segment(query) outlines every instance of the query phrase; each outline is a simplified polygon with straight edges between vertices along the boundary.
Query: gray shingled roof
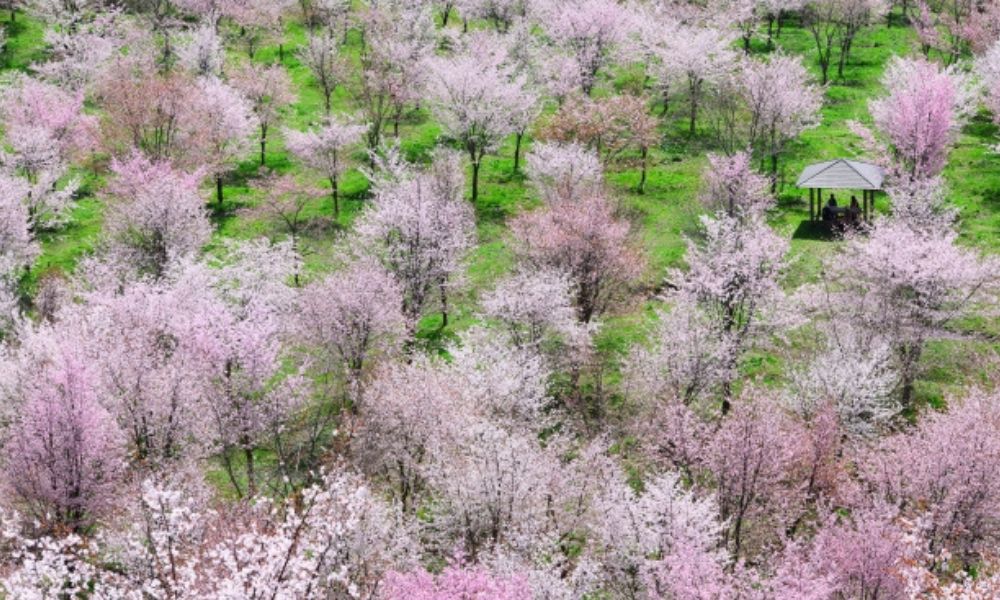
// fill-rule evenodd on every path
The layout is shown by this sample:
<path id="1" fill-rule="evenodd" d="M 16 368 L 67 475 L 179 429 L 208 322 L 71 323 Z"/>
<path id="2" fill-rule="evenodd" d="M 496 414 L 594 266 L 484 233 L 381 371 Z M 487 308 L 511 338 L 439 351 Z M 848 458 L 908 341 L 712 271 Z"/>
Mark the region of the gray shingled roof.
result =
<path id="1" fill-rule="evenodd" d="M 882 169 L 873 164 L 844 159 L 837 159 L 807 166 L 802 172 L 796 184 L 799 188 L 846 189 L 880 190 L 884 177 Z"/>

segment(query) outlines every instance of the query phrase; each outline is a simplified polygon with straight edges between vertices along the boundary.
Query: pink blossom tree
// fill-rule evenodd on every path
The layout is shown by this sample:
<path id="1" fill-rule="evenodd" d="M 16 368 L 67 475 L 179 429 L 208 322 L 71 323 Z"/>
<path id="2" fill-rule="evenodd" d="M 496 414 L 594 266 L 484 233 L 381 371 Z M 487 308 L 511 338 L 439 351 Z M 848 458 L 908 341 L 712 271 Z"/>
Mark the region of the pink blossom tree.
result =
<path id="1" fill-rule="evenodd" d="M 278 221 L 285 231 L 291 244 L 291 250 L 298 255 L 302 255 L 302 237 L 308 229 L 310 221 L 307 209 L 323 192 L 320 190 L 302 183 L 291 175 L 277 175 L 272 173 L 262 180 L 260 186 L 264 192 L 264 196 L 258 204 L 246 212 L 251 215 Z M 296 264 L 293 279 L 296 286 L 300 285 L 301 270 L 300 265 Z"/>
<path id="2" fill-rule="evenodd" d="M 779 308 L 786 300 L 779 283 L 787 260 L 788 242 L 775 234 L 761 217 L 751 217 L 743 220 L 720 213 L 717 217 L 702 216 L 703 239 L 689 241 L 686 259 L 689 268 L 686 272 L 671 270 L 669 277 L 678 294 L 686 296 L 704 310 L 716 332 L 725 342 L 730 363 L 725 367 L 733 374 L 744 351 L 764 333 L 780 325 L 782 313 Z M 724 382 L 723 413 L 728 410 L 729 383 Z"/>
<path id="3" fill-rule="evenodd" d="M 398 3 L 386 2 L 370 6 L 361 16 L 366 42 L 361 57 L 361 68 L 358 74 L 357 97 L 365 122 L 369 125 L 366 140 L 370 152 L 379 149 L 386 126 L 391 122 L 397 135 L 400 121 L 407 107 L 425 99 L 428 79 L 427 59 L 433 54 L 437 37 L 431 8 L 428 3 Z"/>
<path id="4" fill-rule="evenodd" d="M 120 484 L 124 466 L 123 439 L 113 419 L 98 401 L 99 389 L 97 378 L 81 357 L 72 351 L 72 340 L 53 338 L 52 343 L 63 344 L 62 350 L 55 350 L 48 365 L 35 365 L 40 369 L 26 396 L 12 437 L 4 446 L 4 477 L 6 485 L 33 516 L 53 527 L 63 525 L 80 530 L 112 506 L 116 488 Z"/>
<path id="5" fill-rule="evenodd" d="M 339 217 L 339 182 L 342 175 L 350 167 L 350 153 L 358 144 L 367 129 L 366 125 L 358 124 L 335 118 L 330 118 L 320 128 L 304 132 L 285 130 L 286 145 L 290 152 L 303 162 L 306 166 L 319 172 L 330 181 L 335 218 Z"/>
<path id="6" fill-rule="evenodd" d="M 571 56 L 576 66 L 582 91 L 589 95 L 596 83 L 598 72 L 612 61 L 614 47 L 623 40 L 626 33 L 627 13 L 622 6 L 611 0 L 574 0 L 570 5 L 558 2 L 539 2 L 534 7 L 535 17 L 553 43 Z"/>
<path id="7" fill-rule="evenodd" d="M 928 551 L 933 558 L 932 569 L 943 569 L 949 554 L 965 565 L 974 563 L 997 542 L 996 517 L 1000 508 L 1000 489 L 995 478 L 990 475 L 1000 453 L 997 432 L 1000 422 L 994 398 L 987 393 L 976 391 L 963 400 L 955 399 L 947 413 L 926 414 L 914 430 L 885 439 L 862 460 L 862 478 L 876 498 L 889 503 L 911 518 L 923 517 L 927 520 L 923 534 L 928 541 Z"/>
<path id="8" fill-rule="evenodd" d="M 372 362 L 382 356 L 395 354 L 410 329 L 401 311 L 403 303 L 402 292 L 398 283 L 378 265 L 367 261 L 360 261 L 307 288 L 300 299 L 299 312 L 300 327 L 303 338 L 323 353 L 317 359 L 319 371 L 341 379 L 345 383 L 344 398 L 357 403 L 361 398 L 360 390 L 365 374 L 371 370 Z"/>
<path id="9" fill-rule="evenodd" d="M 748 140 L 759 156 L 770 161 L 773 192 L 777 182 L 779 157 L 789 142 L 806 130 L 819 124 L 819 110 L 823 103 L 822 89 L 811 84 L 809 76 L 800 58 L 779 53 L 769 57 L 766 61 L 746 61 L 741 72 L 743 93 L 749 112 Z"/>
<path id="10" fill-rule="evenodd" d="M 608 310 L 613 300 L 625 292 L 629 285 L 642 275 L 644 268 L 644 257 L 632 242 L 629 223 L 615 216 L 609 201 L 599 194 L 562 201 L 516 217 L 510 225 L 518 244 L 518 251 L 523 261 L 534 268 L 551 268 L 568 274 L 573 283 L 578 320 L 586 323 Z"/>
<path id="11" fill-rule="evenodd" d="M 788 504 L 796 500 L 794 484 L 786 481 L 787 475 L 796 462 L 795 436 L 790 435 L 789 421 L 780 409 L 751 393 L 736 403 L 735 410 L 724 419 L 708 446 L 705 462 L 714 477 L 721 519 L 729 525 L 723 535 L 726 544 L 737 557 L 760 550 L 748 542 L 766 543 L 766 539 L 754 538 L 753 531 L 759 527 L 762 533 L 782 529 L 786 524 Z"/>
<path id="12" fill-rule="evenodd" d="M 534 597 L 525 576 L 499 577 L 494 575 L 481 567 L 464 566 L 459 560 L 447 566 L 439 575 L 433 575 L 425 571 L 406 573 L 391 572 L 387 575 L 386 586 L 382 596 L 386 600 L 460 600 L 473 597 L 479 600 L 529 600 Z"/>
<path id="13" fill-rule="evenodd" d="M 374 375 L 365 390 L 359 411 L 360 419 L 352 449 L 363 470 L 377 476 L 385 482 L 392 497 L 405 513 L 414 511 L 424 500 L 428 484 L 428 463 L 438 451 L 437 446 L 452 443 L 457 429 L 466 423 L 466 417 L 456 408 L 462 405 L 460 392 L 446 373 L 436 369 L 425 360 L 421 359 L 409 364 L 386 364 Z"/>
<path id="14" fill-rule="evenodd" d="M 740 219 L 762 217 L 774 204 L 774 199 L 769 190 L 769 181 L 753 169 L 750 155 L 746 152 L 739 152 L 731 156 L 708 154 L 709 166 L 703 174 L 703 189 L 701 195 L 702 202 L 711 212 L 724 214 L 728 217 Z"/>
<path id="15" fill-rule="evenodd" d="M 75 156 L 93 146 L 94 119 L 83 113 L 83 93 L 68 93 L 53 85 L 23 76 L 0 97 L 0 117 L 3 121 L 7 140 L 13 151 L 15 164 L 34 182 L 39 172 L 67 163 Z"/>
<path id="16" fill-rule="evenodd" d="M 0 176 L 0 279 L 4 286 L 13 286 L 31 265 L 40 253 L 40 248 L 32 233 L 29 213 L 24 201 L 31 188 L 19 178 Z"/>
<path id="17" fill-rule="evenodd" d="M 895 59 L 886 70 L 883 81 L 889 96 L 870 102 L 870 109 L 876 126 L 890 147 L 895 169 L 899 178 L 922 179 L 934 177 L 943 169 L 949 151 L 959 127 L 971 107 L 967 80 L 954 69 L 943 69 L 925 60 Z"/>
<path id="18" fill-rule="evenodd" d="M 343 82 L 347 74 L 347 65 L 339 55 L 338 45 L 332 34 L 312 34 L 306 44 L 299 49 L 298 58 L 310 71 L 323 96 L 325 113 L 330 115 L 332 107 L 332 96 L 337 86 Z"/>
<path id="19" fill-rule="evenodd" d="M 128 454 L 137 465 L 155 469 L 165 467 L 187 457 L 202 455 L 206 435 L 203 402 L 207 380 L 205 353 L 215 342 L 209 333 L 213 322 L 225 318 L 224 309 L 210 293 L 204 281 L 181 279 L 175 282 L 134 283 L 119 294 L 116 286 L 90 294 L 86 307 L 76 306 L 63 323 L 78 322 L 86 343 L 86 355 L 93 364 L 101 393 L 98 399 L 114 417 L 124 433 Z"/>
<path id="20" fill-rule="evenodd" d="M 535 99 L 526 91 L 524 78 L 502 63 L 494 52 L 481 51 L 471 54 L 462 54 L 434 61 L 430 88 L 433 100 L 432 107 L 446 134 L 455 140 L 469 156 L 472 169 L 472 202 L 478 200 L 480 171 L 484 156 L 495 149 L 509 135 L 522 129 L 523 124 L 516 124 L 512 118 L 525 105 L 534 105 Z"/>
<path id="21" fill-rule="evenodd" d="M 920 361 L 926 342 L 933 337 L 941 335 L 949 322 L 971 310 L 977 303 L 990 300 L 995 284 L 994 265 L 955 244 L 956 234 L 949 230 L 928 232 L 917 230 L 895 220 L 885 220 L 877 224 L 867 239 L 854 239 L 846 246 L 844 260 L 831 266 L 831 278 L 837 285 L 826 294 L 828 301 L 865 309 L 852 313 L 862 331 L 878 332 L 892 348 L 900 381 L 903 407 L 909 407 L 913 401 L 914 385 L 920 371 Z"/>
<path id="22" fill-rule="evenodd" d="M 906 532 L 894 521 L 895 513 L 892 507 L 879 506 L 857 511 L 851 518 L 828 515 L 812 543 L 811 559 L 820 574 L 825 573 L 831 578 L 837 593 L 846 597 L 903 597 L 906 583 L 904 576 L 905 566 L 915 559 L 907 549 Z"/>
<path id="23" fill-rule="evenodd" d="M 625 369 L 627 394 L 634 399 L 654 402 L 677 399 L 686 405 L 708 396 L 725 382 L 732 379 L 730 354 L 731 350 L 725 339 L 719 337 L 712 319 L 687 297 L 677 297 L 669 312 L 661 312 L 656 326 L 652 328 L 650 347 L 637 346 L 630 352 Z"/>
<path id="24" fill-rule="evenodd" d="M 576 143 L 562 144 L 540 142 L 535 144 L 526 157 L 527 165 L 527 174 L 531 182 L 547 202 L 551 203 L 563 200 L 569 201 L 585 196 L 599 193 L 603 185 L 603 169 L 596 153 Z"/>
<path id="25" fill-rule="evenodd" d="M 440 295 L 443 325 L 447 325 L 448 312 L 447 295 L 466 253 L 472 248 L 475 234 L 471 207 L 462 198 L 464 178 L 458 157 L 451 152 L 437 156 L 429 171 L 420 172 L 404 166 L 400 178 L 376 184 L 374 197 L 370 206 L 360 218 L 356 226 L 362 248 L 379 260 L 397 280 L 403 289 L 403 314 L 414 327 L 435 292 Z"/>
<path id="26" fill-rule="evenodd" d="M 497 283 L 494 289 L 482 296 L 483 315 L 499 321 L 507 328 L 513 343 L 518 346 L 537 347 L 544 341 L 559 338 L 570 347 L 580 348 L 588 345 L 591 331 L 579 325 L 573 303 L 573 284 L 568 276 L 558 271 L 545 269 L 538 271 L 521 270 Z"/>
<path id="27" fill-rule="evenodd" d="M 231 75 L 233 84 L 250 102 L 259 128 L 260 158 L 261 167 L 266 163 L 266 147 L 269 130 L 281 117 L 282 110 L 297 100 L 293 91 L 291 78 L 282 66 L 259 66 L 252 63 L 242 66 Z"/>
<path id="28" fill-rule="evenodd" d="M 664 64 L 664 80 L 669 81 L 674 79 L 683 81 L 687 92 L 689 107 L 689 133 L 693 135 L 696 130 L 698 115 L 707 86 L 711 86 L 718 82 L 724 73 L 732 67 L 735 56 L 731 49 L 733 39 L 730 33 L 718 28 L 693 26 L 682 26 L 671 33 L 661 58 Z"/>
<path id="29" fill-rule="evenodd" d="M 196 255 L 209 240 L 212 230 L 199 188 L 200 175 L 179 171 L 166 162 L 154 162 L 137 153 L 126 160 L 112 162 L 113 181 L 108 185 L 109 209 L 105 229 L 111 254 L 121 267 L 130 267 L 140 274 L 147 274 L 157 278 L 163 277 L 172 265 Z"/>
<path id="30" fill-rule="evenodd" d="M 232 87 L 215 78 L 201 78 L 197 84 L 197 95 L 195 99 L 199 125 L 195 126 L 192 132 L 197 143 L 197 151 L 207 172 L 214 177 L 216 185 L 216 204 L 221 208 L 223 201 L 223 176 L 232 168 L 232 164 L 249 153 L 249 143 L 255 128 L 252 114 L 252 107 L 245 97 Z"/>

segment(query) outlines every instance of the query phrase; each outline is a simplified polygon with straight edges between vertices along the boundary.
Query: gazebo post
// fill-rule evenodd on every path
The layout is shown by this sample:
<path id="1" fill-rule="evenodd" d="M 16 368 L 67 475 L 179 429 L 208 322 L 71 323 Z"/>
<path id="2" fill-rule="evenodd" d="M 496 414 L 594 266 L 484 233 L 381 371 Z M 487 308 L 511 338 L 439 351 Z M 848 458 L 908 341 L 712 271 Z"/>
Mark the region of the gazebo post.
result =
<path id="1" fill-rule="evenodd" d="M 810 187 L 809 192 L 809 217 L 811 221 L 814 220 L 814 189 Z"/>

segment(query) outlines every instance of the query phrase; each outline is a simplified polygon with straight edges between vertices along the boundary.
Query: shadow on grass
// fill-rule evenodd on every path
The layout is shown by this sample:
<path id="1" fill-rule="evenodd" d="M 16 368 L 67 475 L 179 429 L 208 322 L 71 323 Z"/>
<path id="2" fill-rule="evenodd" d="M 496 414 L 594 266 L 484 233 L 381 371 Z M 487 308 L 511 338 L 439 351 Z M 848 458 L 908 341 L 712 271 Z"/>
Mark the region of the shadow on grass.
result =
<path id="1" fill-rule="evenodd" d="M 796 229 L 792 236 L 793 239 L 818 241 L 835 241 L 839 239 L 840 235 L 831 229 L 829 225 L 821 221 L 803 220 Z"/>

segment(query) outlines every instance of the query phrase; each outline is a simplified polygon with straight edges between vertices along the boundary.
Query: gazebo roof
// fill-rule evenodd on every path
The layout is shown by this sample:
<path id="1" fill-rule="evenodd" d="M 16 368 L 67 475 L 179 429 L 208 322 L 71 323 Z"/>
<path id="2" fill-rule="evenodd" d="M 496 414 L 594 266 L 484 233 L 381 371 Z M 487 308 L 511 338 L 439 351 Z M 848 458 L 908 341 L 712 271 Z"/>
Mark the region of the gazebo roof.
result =
<path id="1" fill-rule="evenodd" d="M 802 172 L 796 185 L 800 188 L 880 190 L 884 177 L 882 169 L 874 164 L 844 159 L 837 159 L 807 166 Z"/>

